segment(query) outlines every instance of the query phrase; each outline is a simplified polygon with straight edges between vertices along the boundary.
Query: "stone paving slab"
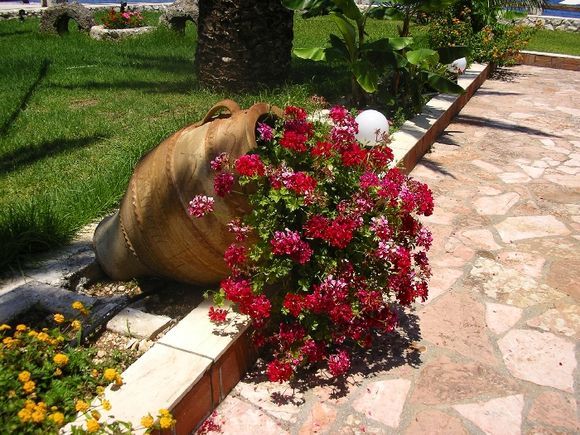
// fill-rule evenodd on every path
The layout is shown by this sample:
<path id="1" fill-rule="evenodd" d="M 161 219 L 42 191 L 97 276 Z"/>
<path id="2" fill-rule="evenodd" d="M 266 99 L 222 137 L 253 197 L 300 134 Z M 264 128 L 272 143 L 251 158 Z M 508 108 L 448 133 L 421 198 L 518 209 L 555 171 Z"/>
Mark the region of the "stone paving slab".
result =
<path id="1" fill-rule="evenodd" d="M 430 258 L 434 272 L 429 299 L 404 315 L 404 326 L 353 365 L 353 372 L 343 383 L 305 376 L 283 385 L 265 382 L 261 362 L 245 377 L 217 409 L 216 421 L 224 434 L 278 433 L 301 434 L 571 434 L 580 432 L 577 404 L 578 390 L 577 350 L 580 322 L 580 73 L 519 65 L 484 84 L 410 175 L 428 183 L 434 192 L 436 207 L 434 215 L 425 220 L 435 236 Z"/>

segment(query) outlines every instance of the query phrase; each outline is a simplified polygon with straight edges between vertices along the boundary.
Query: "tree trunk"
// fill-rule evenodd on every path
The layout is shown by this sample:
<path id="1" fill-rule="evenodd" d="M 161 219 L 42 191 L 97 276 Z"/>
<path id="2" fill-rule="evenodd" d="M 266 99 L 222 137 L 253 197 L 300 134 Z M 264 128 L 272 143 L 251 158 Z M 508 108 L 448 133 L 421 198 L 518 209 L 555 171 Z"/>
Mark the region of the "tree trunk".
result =
<path id="1" fill-rule="evenodd" d="M 255 89 L 261 84 L 270 85 L 282 83 L 289 73 L 293 35 L 293 12 L 283 7 L 280 0 L 199 0 L 198 41 L 195 65 L 198 79 L 203 86 L 217 89 L 238 91 Z"/>

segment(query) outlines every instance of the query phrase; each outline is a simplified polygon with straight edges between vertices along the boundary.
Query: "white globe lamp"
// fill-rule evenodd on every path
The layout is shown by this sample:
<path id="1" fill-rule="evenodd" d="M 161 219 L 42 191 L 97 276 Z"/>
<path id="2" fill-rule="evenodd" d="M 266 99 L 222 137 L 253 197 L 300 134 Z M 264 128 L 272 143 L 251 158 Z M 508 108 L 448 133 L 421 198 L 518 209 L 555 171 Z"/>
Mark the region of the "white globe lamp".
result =
<path id="1" fill-rule="evenodd" d="M 364 145 L 369 145 L 373 146 L 378 144 L 384 134 L 388 134 L 389 128 L 389 124 L 387 118 L 381 113 L 375 110 L 370 109 L 359 113 L 355 120 L 358 124 L 359 130 L 356 136 L 357 140 Z"/>
<path id="2" fill-rule="evenodd" d="M 457 74 L 460 74 L 464 72 L 467 66 L 467 58 L 463 57 L 453 61 L 452 63 L 448 65 L 448 70 Z"/>

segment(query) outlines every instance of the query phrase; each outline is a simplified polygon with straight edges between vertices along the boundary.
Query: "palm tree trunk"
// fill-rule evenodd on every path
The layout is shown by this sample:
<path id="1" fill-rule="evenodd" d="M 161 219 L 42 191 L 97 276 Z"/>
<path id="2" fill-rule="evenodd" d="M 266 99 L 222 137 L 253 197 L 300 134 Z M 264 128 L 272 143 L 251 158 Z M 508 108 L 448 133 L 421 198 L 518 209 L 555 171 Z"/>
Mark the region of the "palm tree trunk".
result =
<path id="1" fill-rule="evenodd" d="M 293 36 L 293 13 L 282 6 L 280 0 L 199 0 L 198 43 L 195 62 L 198 79 L 203 86 L 219 89 L 232 90 L 252 90 L 264 84 L 269 85 L 280 84 L 285 80 L 289 71 Z"/>

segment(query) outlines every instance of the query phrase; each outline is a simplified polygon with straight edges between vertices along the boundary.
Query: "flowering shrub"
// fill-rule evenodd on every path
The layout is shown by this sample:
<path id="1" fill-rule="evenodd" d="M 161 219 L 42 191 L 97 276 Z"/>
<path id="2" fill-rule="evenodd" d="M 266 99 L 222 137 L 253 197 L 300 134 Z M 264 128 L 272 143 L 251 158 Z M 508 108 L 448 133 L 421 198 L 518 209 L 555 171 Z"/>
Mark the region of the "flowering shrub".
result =
<path id="1" fill-rule="evenodd" d="M 431 234 L 417 219 L 417 215 L 431 215 L 433 208 L 432 196 L 427 186 L 407 176 L 397 168 L 389 168 L 394 155 L 386 143 L 366 149 L 354 139 L 358 128 L 353 116 L 343 107 L 335 107 L 330 112 L 332 126 L 310 123 L 303 108 L 286 107 L 283 119 L 257 125 L 257 149 L 233 161 L 225 154 L 218 155 L 211 163 L 216 193 L 221 197 L 248 186 L 251 212 L 227 224 L 234 242 L 225 250 L 224 259 L 231 272 L 214 295 L 214 303 L 220 307 L 226 299 L 234 303 L 238 311 L 249 316 L 254 328 L 254 340 L 257 346 L 269 346 L 274 354 L 266 370 L 271 381 L 286 381 L 301 366 L 324 361 L 331 375 L 338 376 L 350 370 L 350 345 L 371 346 L 375 334 L 394 330 L 397 323 L 395 305 L 407 306 L 418 298 L 425 300 L 430 270 L 426 255 L 431 243 Z M 201 195 L 194 198 L 190 205 L 190 214 L 197 217 L 211 212 L 214 203 Z M 227 322 L 228 309 L 212 307 L 209 314 L 212 321 L 218 323 Z"/>
<path id="2" fill-rule="evenodd" d="M 503 24 L 496 22 L 484 26 L 478 31 L 474 31 L 470 9 L 466 8 L 460 12 L 458 17 L 450 15 L 431 21 L 429 28 L 429 39 L 431 47 L 437 48 L 463 45 L 469 47 L 471 52 L 470 58 L 478 62 L 491 62 L 500 66 L 513 65 L 518 61 L 519 51 L 525 49 L 535 29 L 526 26 Z"/>
<path id="3" fill-rule="evenodd" d="M 105 387 L 110 384 L 121 385 L 123 382 L 118 370 L 108 365 L 116 361 L 94 364 L 93 359 L 95 351 L 87 348 L 67 346 L 73 340 L 78 339 L 82 325 L 80 319 L 90 314 L 83 304 L 77 301 L 71 305 L 79 313 L 76 319 L 66 319 L 60 312 L 52 316 L 53 327 L 38 330 L 23 324 L 12 326 L 5 324 L 0 325 L 0 395 L 2 402 L 0 413 L 0 426 L 4 433 L 30 434 L 35 433 L 58 433 L 61 427 L 77 418 L 78 412 L 84 416 L 85 422 L 81 427 L 71 427 L 72 433 L 125 433 L 132 428 L 129 423 L 119 421 L 105 422 L 102 415 L 111 409 L 111 405 L 104 397 Z M 140 423 L 148 430 L 172 427 L 175 422 L 167 410 L 160 410 L 156 420 L 150 414 L 144 417 Z M 97 396 L 97 400 L 92 403 L 92 396 Z"/>
<path id="4" fill-rule="evenodd" d="M 104 27 L 108 29 L 119 29 L 141 27 L 144 23 L 144 19 L 140 12 L 138 11 L 125 10 L 118 12 L 112 7 L 103 21 Z"/>

